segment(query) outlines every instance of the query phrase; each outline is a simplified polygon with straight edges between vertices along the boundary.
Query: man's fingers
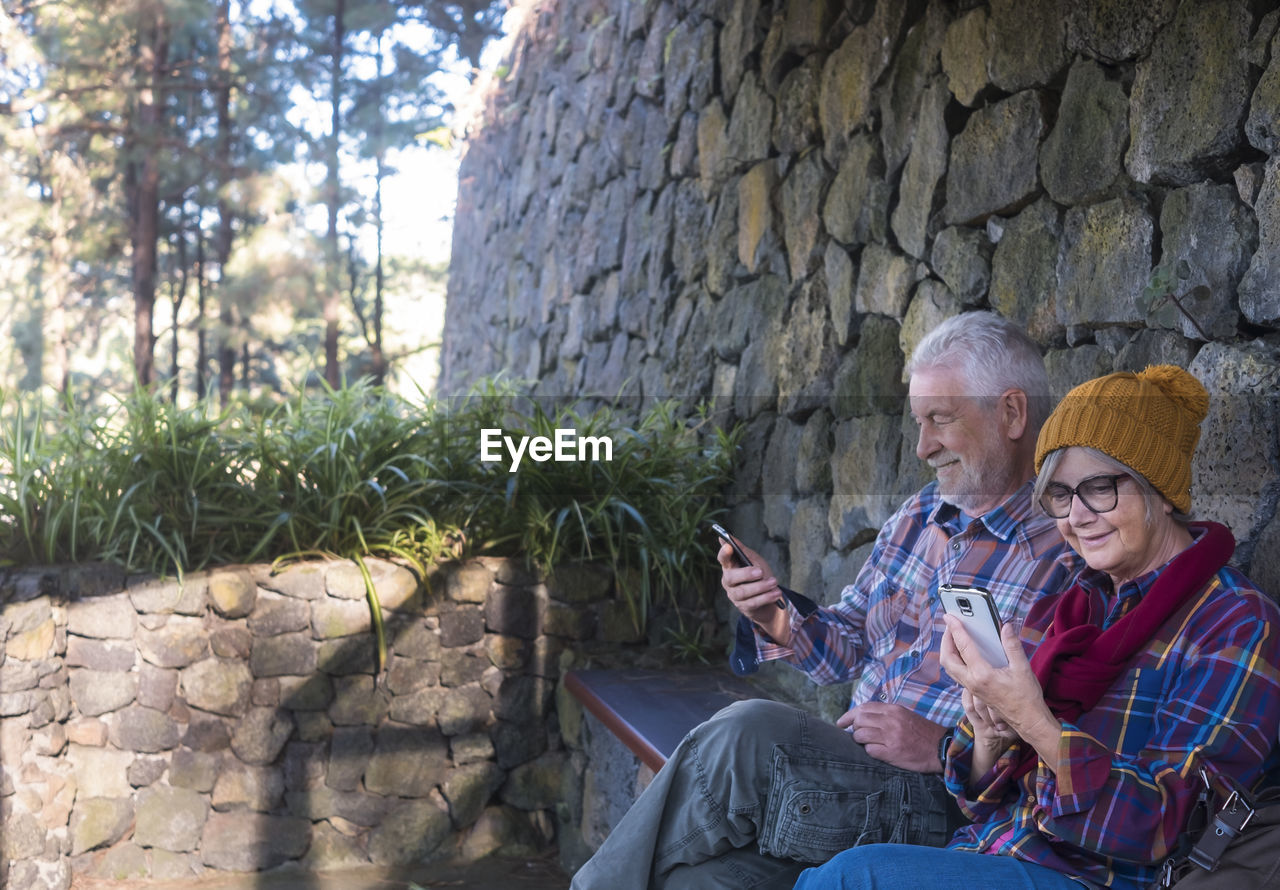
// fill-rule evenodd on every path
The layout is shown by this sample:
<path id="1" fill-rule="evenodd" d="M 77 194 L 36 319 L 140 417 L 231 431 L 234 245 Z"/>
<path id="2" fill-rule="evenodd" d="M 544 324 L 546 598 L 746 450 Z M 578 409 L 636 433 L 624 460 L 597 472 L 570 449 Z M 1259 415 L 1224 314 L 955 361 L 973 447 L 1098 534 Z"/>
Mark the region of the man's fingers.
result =
<path id="1" fill-rule="evenodd" d="M 966 665 L 970 664 L 973 647 L 972 639 L 963 623 L 951 616 L 946 616 L 945 620 L 951 635 L 953 645 L 959 657 Z"/>
<path id="2" fill-rule="evenodd" d="M 731 546 L 723 541 L 720 548 L 717 552 L 717 560 L 724 570 L 731 570 L 741 568 L 738 563 L 736 555 Z"/>
<path id="3" fill-rule="evenodd" d="M 717 562 L 721 565 L 722 569 L 727 570 L 733 567 L 729 557 L 732 551 L 728 544 L 722 542 L 720 547 L 717 552 Z"/>
<path id="4" fill-rule="evenodd" d="M 745 611 L 752 612 L 761 609 L 773 610 L 768 614 L 778 613 L 777 601 L 781 595 L 776 586 L 772 586 L 764 593 L 753 596 L 745 600 L 739 601 L 738 605 Z"/>
<path id="5" fill-rule="evenodd" d="M 871 702 L 858 705 L 845 713 L 840 719 L 846 728 L 851 727 L 857 730 L 868 728 L 876 724 L 877 720 L 879 702 Z"/>
<path id="6" fill-rule="evenodd" d="M 857 727 L 852 734 L 853 740 L 867 748 L 869 754 L 872 746 L 884 748 L 883 741 L 879 732 L 870 727 Z M 883 757 L 873 754 L 878 759 L 884 759 Z"/>
<path id="7" fill-rule="evenodd" d="M 863 743 L 863 747 L 867 754 L 877 760 L 889 762 L 890 752 L 887 746 L 873 742 Z"/>
<path id="8" fill-rule="evenodd" d="M 736 585 L 725 590 L 730 599 L 737 605 L 744 608 L 753 608 L 773 603 L 780 595 L 776 582 L 772 579 Z"/>
<path id="9" fill-rule="evenodd" d="M 750 609 L 773 603 L 780 595 L 776 579 L 769 577 L 761 578 L 761 570 L 755 566 L 742 569 L 728 569 L 723 573 L 721 581 L 723 589 L 732 602 L 740 609 Z"/>
<path id="10" fill-rule="evenodd" d="M 727 589 L 751 583 L 762 579 L 763 573 L 762 569 L 756 566 L 742 567 L 726 566 L 722 573 L 722 584 Z"/>
<path id="11" fill-rule="evenodd" d="M 940 642 L 939 653 L 941 658 L 945 659 L 954 657 L 958 654 L 956 650 L 955 642 L 952 635 L 950 622 L 946 622 L 946 626 Z"/>

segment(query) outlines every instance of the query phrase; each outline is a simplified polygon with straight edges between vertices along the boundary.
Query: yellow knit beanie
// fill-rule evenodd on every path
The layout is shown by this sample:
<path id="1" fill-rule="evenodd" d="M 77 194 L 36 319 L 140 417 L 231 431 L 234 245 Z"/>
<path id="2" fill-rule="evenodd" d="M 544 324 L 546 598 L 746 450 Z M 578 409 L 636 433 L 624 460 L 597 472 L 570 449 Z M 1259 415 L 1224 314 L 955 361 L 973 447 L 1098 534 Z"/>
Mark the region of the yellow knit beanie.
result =
<path id="1" fill-rule="evenodd" d="M 1191 462 L 1200 434 L 1199 425 L 1208 412 L 1208 395 L 1202 384 L 1188 372 L 1174 365 L 1155 365 L 1139 373 L 1121 372 L 1090 380 L 1072 389 L 1055 409 L 1039 433 L 1034 464 L 1038 473 L 1048 453 L 1067 446 L 1085 446 L 1097 449 L 1141 474 L 1182 513 L 1190 513 Z"/>

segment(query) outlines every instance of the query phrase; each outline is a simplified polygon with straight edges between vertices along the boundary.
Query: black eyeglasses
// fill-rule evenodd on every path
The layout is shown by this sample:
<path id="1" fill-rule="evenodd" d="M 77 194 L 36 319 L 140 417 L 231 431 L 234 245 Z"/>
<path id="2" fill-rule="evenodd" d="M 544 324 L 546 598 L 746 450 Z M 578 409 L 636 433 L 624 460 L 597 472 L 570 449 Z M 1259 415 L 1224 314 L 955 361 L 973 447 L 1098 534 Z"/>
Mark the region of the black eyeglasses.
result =
<path id="1" fill-rule="evenodd" d="M 1083 480 L 1074 488 L 1055 482 L 1048 484 L 1040 498 L 1040 505 L 1047 515 L 1056 519 L 1066 518 L 1070 513 L 1073 496 L 1078 497 L 1083 505 L 1092 512 L 1099 514 L 1114 510 L 1118 501 L 1117 485 L 1119 480 L 1128 478 L 1128 474 L 1103 474 L 1090 477 Z"/>

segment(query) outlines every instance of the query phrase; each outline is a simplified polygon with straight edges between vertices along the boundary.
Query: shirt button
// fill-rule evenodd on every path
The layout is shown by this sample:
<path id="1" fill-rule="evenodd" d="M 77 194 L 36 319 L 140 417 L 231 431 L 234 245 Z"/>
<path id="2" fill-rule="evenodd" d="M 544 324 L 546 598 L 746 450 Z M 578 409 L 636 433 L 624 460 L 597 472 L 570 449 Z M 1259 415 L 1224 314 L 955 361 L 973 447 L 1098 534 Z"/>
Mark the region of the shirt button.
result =
<path id="1" fill-rule="evenodd" d="M 877 698 L 882 701 L 887 700 L 887 693 L 882 690 L 877 693 Z"/>
<path id="2" fill-rule="evenodd" d="M 1036 802 L 1036 798 L 1029 794 L 1025 800 L 1025 804 L 1029 807 L 1034 806 Z"/>
<path id="3" fill-rule="evenodd" d="M 960 549 L 960 543 L 954 540 L 951 544 L 951 550 L 958 552 Z"/>

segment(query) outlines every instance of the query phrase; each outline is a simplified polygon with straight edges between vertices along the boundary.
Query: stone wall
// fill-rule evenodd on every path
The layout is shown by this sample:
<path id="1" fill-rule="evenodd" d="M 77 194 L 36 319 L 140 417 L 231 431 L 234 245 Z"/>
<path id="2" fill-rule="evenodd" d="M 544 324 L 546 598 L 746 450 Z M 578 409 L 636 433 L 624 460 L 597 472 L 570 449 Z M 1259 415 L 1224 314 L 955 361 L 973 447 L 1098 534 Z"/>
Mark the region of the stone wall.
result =
<path id="1" fill-rule="evenodd" d="M 557 837 L 559 863 L 571 876 L 599 847 L 655 775 L 653 771 L 625 746 L 614 733 L 582 706 L 561 684 L 557 692 L 557 709 L 562 737 L 568 756 L 562 781 L 561 798 L 558 804 Z"/>
<path id="2" fill-rule="evenodd" d="M 1097 374 L 1167 361 L 1188 367 L 1207 384 L 1215 400 L 1195 465 L 1197 512 L 1227 522 L 1241 541 L 1236 561 L 1273 592 L 1280 592 L 1280 140 L 1279 4 L 1238 0 L 858 0 L 544 0 L 516 3 L 525 17 L 501 78 L 494 79 L 470 128 L 459 193 L 444 343 L 442 387 L 450 392 L 497 371 L 529 378 L 544 395 L 708 399 L 745 428 L 730 524 L 798 589 L 831 599 L 851 577 L 876 529 L 902 496 L 925 481 L 904 410 L 903 361 L 924 330 L 953 313 L 984 306 L 1021 322 L 1045 349 L 1056 393 Z M 1166 283 L 1187 311 L 1161 297 Z"/>
<path id="3" fill-rule="evenodd" d="M 182 878 L 211 871 L 257 871 L 289 863 L 319 869 L 525 852 L 552 844 L 566 756 L 553 703 L 561 662 L 609 637 L 616 609 L 609 575 L 590 566 L 563 569 L 544 582 L 515 561 L 484 559 L 439 567 L 425 585 L 404 566 L 374 560 L 369 563 L 384 610 L 389 648 L 387 670 L 379 675 L 362 576 L 351 562 L 301 563 L 275 575 L 265 566 L 220 569 L 174 581 L 127 579 L 108 566 L 19 571 L 0 578 L 0 886 L 66 890 L 74 874 L 119 878 Z"/>

